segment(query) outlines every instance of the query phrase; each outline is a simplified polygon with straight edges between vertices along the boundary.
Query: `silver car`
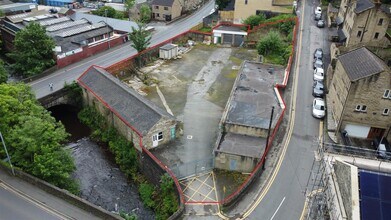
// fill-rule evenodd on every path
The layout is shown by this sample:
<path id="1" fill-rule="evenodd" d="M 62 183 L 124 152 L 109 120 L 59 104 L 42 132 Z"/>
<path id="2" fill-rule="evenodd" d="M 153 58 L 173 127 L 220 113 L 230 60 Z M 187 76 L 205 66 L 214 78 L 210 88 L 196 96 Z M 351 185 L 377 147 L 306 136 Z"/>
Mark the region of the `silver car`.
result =
<path id="1" fill-rule="evenodd" d="M 315 98 L 313 101 L 313 106 L 312 115 L 316 118 L 317 118 L 321 119 L 325 117 L 325 115 L 326 109 L 324 100 L 321 98 Z"/>

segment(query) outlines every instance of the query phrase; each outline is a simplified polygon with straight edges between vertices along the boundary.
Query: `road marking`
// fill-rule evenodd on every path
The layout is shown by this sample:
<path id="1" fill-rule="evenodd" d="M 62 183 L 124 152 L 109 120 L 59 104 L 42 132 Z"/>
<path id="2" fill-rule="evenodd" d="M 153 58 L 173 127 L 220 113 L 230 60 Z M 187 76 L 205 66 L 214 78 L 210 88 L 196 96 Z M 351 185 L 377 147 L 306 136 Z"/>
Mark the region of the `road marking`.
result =
<path id="1" fill-rule="evenodd" d="M 298 30 L 300 31 L 299 36 L 299 40 L 298 49 L 296 57 L 295 74 L 294 82 L 292 87 L 294 88 L 292 92 L 290 114 L 291 119 L 290 123 L 288 127 L 287 138 L 284 144 L 282 151 L 275 169 L 271 177 L 270 181 L 268 181 L 264 189 L 256 200 L 251 206 L 243 215 L 240 219 L 244 219 L 248 217 L 255 209 L 260 203 L 266 195 L 274 181 L 278 173 L 281 166 L 287 150 L 293 131 L 294 124 L 295 118 L 295 110 L 297 93 L 298 79 L 300 72 L 299 73 L 300 63 L 300 56 L 302 43 L 303 27 L 303 22 L 300 22 L 300 27 Z M 305 0 L 302 1 L 303 21 L 305 13 L 304 9 Z"/>
<path id="2" fill-rule="evenodd" d="M 279 205 L 274 213 L 270 219 L 271 220 L 273 220 L 278 211 L 285 200 L 286 197 L 284 197 Z"/>
<path id="3" fill-rule="evenodd" d="M 75 219 L 71 217 L 61 213 L 58 211 L 52 208 L 47 206 L 43 203 L 35 199 L 13 187 L 1 181 L 0 186 L 1 187 L 10 192 L 11 192 L 20 197 L 26 201 L 36 206 L 46 212 L 53 215 L 54 216 L 64 220 L 71 219 Z"/>

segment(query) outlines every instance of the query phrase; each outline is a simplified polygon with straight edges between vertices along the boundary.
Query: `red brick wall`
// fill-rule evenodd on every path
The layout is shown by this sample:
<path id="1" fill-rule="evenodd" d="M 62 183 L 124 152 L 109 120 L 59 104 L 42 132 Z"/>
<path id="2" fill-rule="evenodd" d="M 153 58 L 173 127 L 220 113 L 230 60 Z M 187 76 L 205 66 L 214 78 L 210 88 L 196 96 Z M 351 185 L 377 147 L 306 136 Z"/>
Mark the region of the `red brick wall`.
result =
<path id="1" fill-rule="evenodd" d="M 106 41 L 96 45 L 92 46 L 88 47 L 89 46 L 84 47 L 82 52 L 60 59 L 57 60 L 57 64 L 58 68 L 61 68 L 81 60 L 93 55 L 94 55 L 108 49 L 108 45 L 107 41 Z M 110 40 L 110 46 L 113 47 L 117 46 L 124 43 L 123 37 L 121 37 Z"/>

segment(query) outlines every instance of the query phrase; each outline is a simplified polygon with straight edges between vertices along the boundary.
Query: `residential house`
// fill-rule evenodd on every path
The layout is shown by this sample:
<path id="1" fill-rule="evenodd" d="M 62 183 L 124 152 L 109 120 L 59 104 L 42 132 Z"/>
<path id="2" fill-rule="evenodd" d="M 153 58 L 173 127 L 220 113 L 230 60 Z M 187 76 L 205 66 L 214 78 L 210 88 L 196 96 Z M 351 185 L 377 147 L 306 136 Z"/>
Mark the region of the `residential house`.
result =
<path id="1" fill-rule="evenodd" d="M 131 141 L 138 150 L 142 152 L 142 147 L 149 149 L 154 148 L 176 138 L 176 128 L 177 122 L 174 117 L 163 110 L 150 101 L 145 98 L 113 76 L 101 67 L 92 66 L 77 79 L 79 84 L 83 89 L 83 98 L 86 104 L 96 108 L 105 118 L 109 124 L 116 128 L 118 132 Z"/>
<path id="2" fill-rule="evenodd" d="M 274 14 L 285 13 L 292 13 L 292 9 L 279 5 L 275 5 L 274 0 L 235 0 L 234 12 L 234 16 L 233 21 L 236 24 L 244 23 L 242 22 L 247 18 L 252 15 L 264 14 L 268 17 L 272 17 L 270 16 Z M 290 2 L 285 5 L 287 6 L 292 6 L 292 1 L 288 1 L 286 2 Z M 224 12 L 227 13 L 229 12 Z"/>
<path id="3" fill-rule="evenodd" d="M 340 41 L 345 42 L 345 46 L 359 45 L 363 45 L 377 47 L 387 47 L 390 43 L 386 36 L 386 34 L 390 21 L 390 7 L 379 2 L 373 2 L 370 0 L 342 0 L 339 10 L 337 20 L 337 24 L 339 25 L 338 34 Z"/>
<path id="4" fill-rule="evenodd" d="M 365 47 L 362 47 L 338 56 L 332 79 L 329 88 L 329 92 L 327 96 L 328 123 L 336 125 L 334 130 L 329 129 L 330 132 L 335 132 L 337 138 L 342 131 L 346 131 L 348 136 L 363 139 L 371 139 L 382 136 L 389 131 L 391 124 L 391 118 L 390 114 L 391 108 L 391 73 L 389 67 L 379 58 Z"/>
<path id="5" fill-rule="evenodd" d="M 181 0 L 153 0 L 152 3 L 152 19 L 163 21 L 169 21 L 173 20 L 181 15 L 182 9 L 183 7 L 180 1 Z"/>
<path id="6" fill-rule="evenodd" d="M 285 69 L 281 66 L 259 63 L 257 62 L 245 61 L 242 65 L 234 84 L 222 118 L 222 126 L 224 131 L 218 139 L 214 150 L 215 162 L 215 168 L 220 169 L 242 172 L 251 172 L 260 160 L 265 151 L 266 141 L 268 135 L 272 109 L 274 105 L 274 112 L 271 125 L 271 131 L 275 128 L 283 110 L 281 98 L 275 88 L 274 85 L 283 81 Z"/>

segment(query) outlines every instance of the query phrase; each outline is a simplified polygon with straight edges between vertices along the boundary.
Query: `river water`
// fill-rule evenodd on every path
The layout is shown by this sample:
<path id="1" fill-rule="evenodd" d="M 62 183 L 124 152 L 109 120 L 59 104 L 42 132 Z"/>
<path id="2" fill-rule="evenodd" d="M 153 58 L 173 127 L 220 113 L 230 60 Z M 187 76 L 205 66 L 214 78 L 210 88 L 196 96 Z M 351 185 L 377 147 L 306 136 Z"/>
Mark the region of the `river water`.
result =
<path id="1" fill-rule="evenodd" d="M 88 137 L 91 132 L 88 127 L 80 123 L 77 117 L 78 110 L 69 105 L 61 105 L 48 109 L 52 112 L 52 116 L 63 123 L 67 132 L 71 134 L 67 148 L 71 149 L 71 154 L 74 159 L 77 168 L 72 177 L 76 179 L 80 185 L 80 197 L 109 211 L 117 212 L 122 211 L 129 213 L 133 213 L 137 215 L 137 219 L 154 219 L 154 215 L 152 211 L 144 207 L 138 194 L 138 190 L 134 183 L 128 181 L 125 175 L 120 171 L 118 166 L 114 163 L 114 156 L 108 150 L 107 146 L 94 142 Z"/>

